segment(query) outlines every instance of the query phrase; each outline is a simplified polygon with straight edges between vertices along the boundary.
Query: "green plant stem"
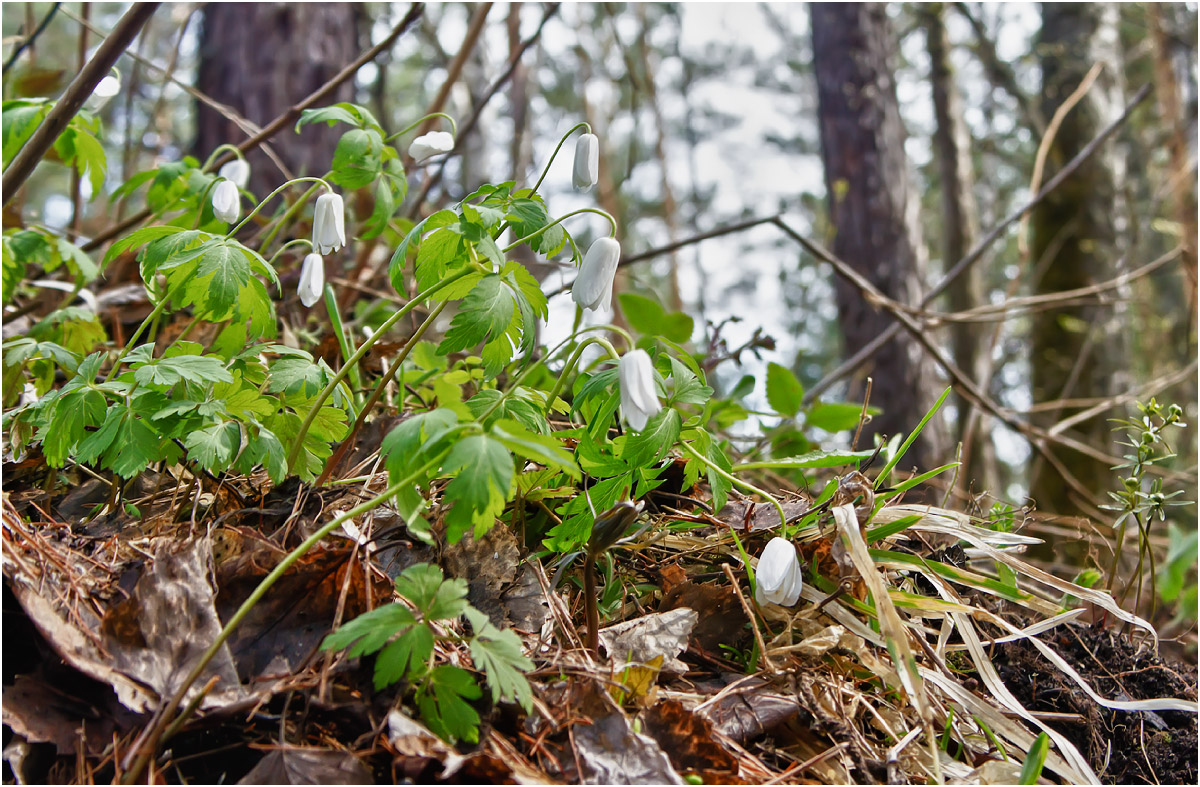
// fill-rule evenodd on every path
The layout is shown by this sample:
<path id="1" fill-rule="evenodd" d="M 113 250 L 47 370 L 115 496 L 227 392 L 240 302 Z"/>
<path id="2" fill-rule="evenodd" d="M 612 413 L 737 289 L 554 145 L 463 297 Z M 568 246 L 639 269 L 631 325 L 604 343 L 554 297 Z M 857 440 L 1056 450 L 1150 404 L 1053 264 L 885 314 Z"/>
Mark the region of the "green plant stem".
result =
<path id="1" fill-rule="evenodd" d="M 282 253 L 288 248 L 295 245 L 305 245 L 312 249 L 312 240 L 303 238 L 297 238 L 289 241 L 282 245 L 272 256 L 267 262 L 273 269 L 275 262 Z"/>
<path id="2" fill-rule="evenodd" d="M 114 362 L 109 372 L 105 378 L 105 382 L 110 381 L 122 364 L 127 356 L 134 348 L 137 342 L 153 322 L 157 320 L 170 300 L 182 287 L 184 283 L 179 283 L 174 290 L 167 292 L 155 307 L 153 311 L 145 318 L 127 342 L 121 353 Z"/>
<path id="3" fill-rule="evenodd" d="M 246 224 L 275 196 L 294 184 L 305 182 L 313 182 L 319 186 L 323 186 L 332 193 L 333 189 L 323 178 L 307 177 L 300 177 L 288 181 L 278 187 L 269 194 L 253 209 L 231 230 L 226 235 L 233 236 Z M 310 194 L 317 186 L 315 186 L 309 190 Z M 265 248 L 265 245 L 260 247 Z"/>
<path id="4" fill-rule="evenodd" d="M 475 272 L 469 268 L 445 279 L 421 292 L 385 321 L 371 337 L 367 338 L 354 354 L 348 358 L 336 375 L 317 396 L 299 431 L 288 456 L 288 467 L 293 467 L 296 463 L 303 445 L 304 439 L 321 406 L 330 395 L 338 383 L 345 379 L 349 371 L 390 328 L 406 316 L 423 301 L 462 278 Z"/>
<path id="5" fill-rule="evenodd" d="M 332 285 L 325 283 L 323 293 L 328 313 L 343 359 L 349 359 L 353 354 L 352 344 L 345 330 Z M 362 390 L 362 382 L 359 367 L 356 365 L 350 369 L 349 377 L 351 389 L 356 393 Z"/>
<path id="6" fill-rule="evenodd" d="M 445 113 L 437 112 L 423 116 L 403 129 L 385 137 L 383 141 L 387 143 L 401 136 L 422 124 L 429 119 L 436 117 L 440 117 L 446 119 L 450 124 L 452 136 L 457 137 L 457 132 L 456 123 L 453 117 Z"/>
<path id="7" fill-rule="evenodd" d="M 234 145 L 227 143 L 223 143 L 215 148 L 210 154 L 201 167 L 201 171 L 205 172 L 209 171 L 214 162 L 220 153 L 225 150 L 229 150 L 233 152 L 236 158 L 244 160 L 242 152 Z"/>
<path id="8" fill-rule="evenodd" d="M 769 501 L 775 508 L 780 516 L 781 524 L 781 536 L 787 538 L 787 518 L 779 501 L 769 493 L 747 482 L 741 480 L 718 466 L 706 457 L 697 452 L 690 444 L 681 441 L 679 444 L 684 450 L 711 470 L 731 483 L 743 489 L 760 495 Z"/>
<path id="9" fill-rule="evenodd" d="M 577 130 L 582 128 L 587 130 L 585 133 L 591 133 L 591 127 L 587 122 L 582 122 L 575 125 L 563 135 L 543 169 L 540 176 L 532 189 L 533 192 L 537 192 L 548 173 L 549 169 L 566 140 Z"/>
<path id="10" fill-rule="evenodd" d="M 593 654 L 598 655 L 598 638 L 599 618 L 594 561 L 596 556 L 590 552 L 585 552 L 584 575 L 584 599 L 587 629 L 586 636 L 586 646 Z"/>
<path id="11" fill-rule="evenodd" d="M 575 215 L 586 213 L 593 213 L 608 219 L 611 225 L 611 235 L 615 238 L 617 231 L 617 224 L 615 219 L 605 211 L 595 208 L 582 208 L 565 214 L 526 236 L 522 237 L 503 249 L 502 253 L 508 253 L 522 244 L 542 234 L 552 227 Z"/>
<path id="12" fill-rule="evenodd" d="M 260 250 L 265 250 L 279 233 L 292 219 L 316 192 L 322 185 L 318 183 L 312 186 L 298 199 L 276 220 L 259 246 Z"/>
<path id="13" fill-rule="evenodd" d="M 613 359 L 619 361 L 620 356 L 609 342 L 602 337 L 590 337 L 578 345 L 564 366 L 563 370 L 558 376 L 549 395 L 546 414 L 548 418 L 553 408 L 553 404 L 565 384 L 566 379 L 570 376 L 581 357 L 584 350 L 591 344 L 598 344 L 606 348 Z"/>
<path id="14" fill-rule="evenodd" d="M 400 350 L 389 370 L 375 387 L 371 395 L 362 407 L 350 431 L 330 458 L 321 474 L 314 482 L 314 486 L 319 487 L 326 481 L 338 465 L 365 421 L 367 415 L 379 399 L 386 387 L 394 378 L 397 372 L 415 345 L 433 324 L 437 318 L 449 303 L 444 301 L 438 304 Z"/>
<path id="15" fill-rule="evenodd" d="M 408 484 L 412 483 L 441 459 L 441 455 L 399 481 L 390 485 L 380 494 L 341 514 L 322 527 L 289 553 L 259 584 L 228 621 L 167 703 L 156 725 L 161 729 L 165 728 L 184 696 L 232 633 L 281 576 L 323 538 L 349 520 L 365 513 L 387 501 Z M 151 737 L 146 743 L 133 765 L 122 777 L 122 783 L 128 784 L 138 780 L 161 741 Z"/>

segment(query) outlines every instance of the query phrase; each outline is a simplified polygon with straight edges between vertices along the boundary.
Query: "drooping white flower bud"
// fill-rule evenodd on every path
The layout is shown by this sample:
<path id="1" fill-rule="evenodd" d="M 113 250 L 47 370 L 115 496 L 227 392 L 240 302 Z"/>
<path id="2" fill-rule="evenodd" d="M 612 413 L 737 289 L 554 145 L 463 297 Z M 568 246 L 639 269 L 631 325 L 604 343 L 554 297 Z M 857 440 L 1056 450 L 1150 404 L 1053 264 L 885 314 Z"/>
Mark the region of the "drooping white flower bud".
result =
<path id="1" fill-rule="evenodd" d="M 622 356 L 618 363 L 619 386 L 622 412 L 630 427 L 638 432 L 644 429 L 648 421 L 662 409 L 656 390 L 653 365 L 649 356 L 644 350 L 635 349 Z"/>
<path id="2" fill-rule="evenodd" d="M 218 171 L 218 175 L 231 181 L 236 185 L 238 189 L 245 189 L 248 185 L 250 173 L 250 167 L 244 159 L 236 158 L 221 166 Z"/>
<path id="3" fill-rule="evenodd" d="M 344 209 L 342 197 L 336 193 L 328 192 L 318 197 L 314 210 L 313 231 L 313 246 L 318 254 L 326 254 L 341 248 L 346 244 L 344 229 Z"/>
<path id="4" fill-rule="evenodd" d="M 97 83 L 90 96 L 85 100 L 84 108 L 93 113 L 99 112 L 108 102 L 112 98 L 119 93 L 121 85 L 118 71 L 114 68 L 111 74 L 105 76 Z"/>
<path id="5" fill-rule="evenodd" d="M 431 156 L 442 153 L 448 153 L 454 149 L 455 141 L 452 135 L 448 132 L 436 131 L 422 135 L 413 140 L 408 149 L 409 154 L 414 161 L 420 161 Z"/>
<path id="6" fill-rule="evenodd" d="M 613 284 L 621 253 L 620 244 L 612 237 L 602 237 L 593 242 L 585 256 L 578 275 L 572 286 L 572 299 L 583 308 L 594 311 L 601 308 L 610 309 L 613 291 Z"/>
<path id="7" fill-rule="evenodd" d="M 802 577 L 800 565 L 794 545 L 784 538 L 776 537 L 767 544 L 758 563 L 756 574 L 755 600 L 760 604 L 771 603 L 788 607 L 795 605 L 799 599 L 802 587 Z"/>
<path id="8" fill-rule="evenodd" d="M 590 132 L 580 136 L 576 143 L 574 159 L 573 180 L 574 187 L 579 190 L 587 190 L 596 184 L 598 177 L 599 147 L 598 137 Z"/>
<path id="9" fill-rule="evenodd" d="M 298 294 L 302 304 L 306 307 L 310 307 L 317 302 L 323 293 L 324 283 L 324 263 L 321 255 L 314 253 L 310 253 L 303 259 L 298 290 Z"/>
<path id="10" fill-rule="evenodd" d="M 240 196 L 237 185 L 229 179 L 221 179 L 214 189 L 212 195 L 212 206 L 215 217 L 224 222 L 232 224 L 238 220 L 240 213 Z"/>

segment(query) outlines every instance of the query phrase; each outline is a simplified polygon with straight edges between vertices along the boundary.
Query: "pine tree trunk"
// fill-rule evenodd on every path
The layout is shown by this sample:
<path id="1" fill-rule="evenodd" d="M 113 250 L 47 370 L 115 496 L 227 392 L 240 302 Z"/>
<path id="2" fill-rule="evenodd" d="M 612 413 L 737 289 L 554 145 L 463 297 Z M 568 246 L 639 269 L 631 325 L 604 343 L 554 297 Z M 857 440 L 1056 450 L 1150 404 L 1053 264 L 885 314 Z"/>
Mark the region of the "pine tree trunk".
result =
<path id="1" fill-rule="evenodd" d="M 904 147 L 906 134 L 899 114 L 893 71 L 895 41 L 883 3 L 820 4 L 811 5 L 814 66 L 818 90 L 818 116 L 830 216 L 836 235 L 831 245 L 833 252 L 864 275 L 887 296 L 908 303 L 917 303 L 920 295 L 924 253 L 915 221 L 917 205 L 911 193 Z M 910 433 L 935 400 L 936 383 L 932 366 L 912 339 L 903 334 L 884 345 L 850 386 L 848 401 L 861 399 L 866 375 L 873 378 L 872 404 L 883 409 L 863 433 Z M 848 356 L 890 326 L 892 318 L 867 303 L 857 289 L 839 277 L 837 284 L 838 313 Z M 915 465 L 925 470 L 946 460 L 946 443 L 941 418 L 934 418 L 905 458 L 903 470 Z"/>
<path id="2" fill-rule="evenodd" d="M 363 14 L 358 3 L 211 3 L 205 6 L 200 44 L 197 89 L 232 109 L 262 127 L 327 82 L 359 54 L 358 27 Z M 275 136 L 269 144 L 293 175 L 321 175 L 328 171 L 338 139 L 346 129 L 319 124 L 303 127 L 299 135 L 289 129 Z M 221 143 L 238 143 L 249 135 L 211 107 L 197 103 L 195 154 L 203 158 Z M 284 180 L 284 176 L 262 151 L 252 151 L 247 157 L 252 168 L 249 190 L 262 199 Z M 353 80 L 346 81 L 325 103 L 354 100 Z"/>
<path id="3" fill-rule="evenodd" d="M 1033 282 L 1037 294 L 1049 294 L 1102 282 L 1115 276 L 1117 225 L 1124 216 L 1117 185 L 1121 167 L 1110 142 L 1045 199 L 1033 212 L 1032 259 L 1041 275 Z M 1049 117 L 1078 86 L 1094 62 L 1107 62 L 1107 67 L 1091 90 L 1066 116 L 1047 157 L 1046 179 L 1077 154 L 1120 109 L 1119 62 L 1116 51 L 1115 8 L 1105 4 L 1043 3 L 1042 29 L 1038 48 L 1043 74 L 1042 113 Z M 1032 396 L 1034 402 L 1105 397 L 1125 388 L 1118 376 L 1125 368 L 1125 341 L 1117 327 L 1112 306 L 1071 306 L 1034 314 L 1031 341 Z M 1049 446 L 1060 467 L 1038 460 L 1032 465 L 1030 494 L 1040 511 L 1071 516 L 1089 515 L 1115 478 L 1106 463 L 1072 450 Z M 1067 435 L 1117 455 L 1112 426 L 1102 415 L 1068 430 Z M 1071 413 L 1061 407 L 1037 412 L 1033 422 L 1047 428 Z M 1086 497 L 1064 480 L 1063 470 L 1088 491 Z"/>

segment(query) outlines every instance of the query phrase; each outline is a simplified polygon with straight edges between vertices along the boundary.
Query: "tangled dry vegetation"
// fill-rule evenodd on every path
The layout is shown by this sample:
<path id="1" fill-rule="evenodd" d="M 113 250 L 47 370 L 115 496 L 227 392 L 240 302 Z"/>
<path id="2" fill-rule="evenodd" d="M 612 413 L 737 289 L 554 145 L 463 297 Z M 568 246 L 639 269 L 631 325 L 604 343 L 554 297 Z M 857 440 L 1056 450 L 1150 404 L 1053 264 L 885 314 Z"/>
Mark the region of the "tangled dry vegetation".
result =
<path id="1" fill-rule="evenodd" d="M 357 452 L 364 481 L 311 488 L 292 480 L 272 490 L 266 478 L 236 478 L 218 483 L 149 472 L 139 478 L 126 510 L 88 520 L 86 512 L 110 493 L 107 481 L 83 477 L 70 489 L 48 487 L 38 467 L 10 467 L 4 500 L 5 660 L 4 722 L 26 742 L 4 750 L 12 774 L 75 784 L 124 780 L 346 783 L 381 781 L 665 783 L 1013 783 L 1042 731 L 1050 738 L 1041 776 L 1059 783 L 1196 782 L 1195 676 L 1161 662 L 1150 625 L 1118 607 L 1107 594 L 1074 585 L 1021 561 L 1021 550 L 1034 540 L 956 511 L 905 503 L 896 491 L 876 495 L 864 475 L 848 473 L 827 502 L 796 497 L 783 506 L 789 521 L 810 520 L 795 539 L 806 567 L 802 600 L 792 609 L 755 607 L 739 554 L 757 555 L 780 524 L 777 510 L 737 497 L 714 516 L 704 500 L 671 493 L 669 485 L 652 494 L 638 534 L 619 543 L 599 560 L 600 654 L 587 651 L 579 565 L 560 565 L 528 555 L 519 537 L 526 512 L 545 504 L 532 492 L 512 505 L 514 527 L 496 526 L 482 536 L 432 548 L 408 536 L 400 518 L 386 507 L 353 521 L 290 568 L 247 617 L 190 690 L 178 722 L 162 709 L 224 624 L 286 552 L 321 525 L 385 487 L 368 436 Z M 390 600 L 396 575 L 418 562 L 431 562 L 469 583 L 469 600 L 498 626 L 516 629 L 532 662 L 533 711 L 483 698 L 473 704 L 483 720 L 478 744 L 448 745 L 417 721 L 404 683 L 373 691 L 370 661 L 318 650 L 335 626 Z M 467 648 L 439 642 L 435 660 L 476 670 Z"/>

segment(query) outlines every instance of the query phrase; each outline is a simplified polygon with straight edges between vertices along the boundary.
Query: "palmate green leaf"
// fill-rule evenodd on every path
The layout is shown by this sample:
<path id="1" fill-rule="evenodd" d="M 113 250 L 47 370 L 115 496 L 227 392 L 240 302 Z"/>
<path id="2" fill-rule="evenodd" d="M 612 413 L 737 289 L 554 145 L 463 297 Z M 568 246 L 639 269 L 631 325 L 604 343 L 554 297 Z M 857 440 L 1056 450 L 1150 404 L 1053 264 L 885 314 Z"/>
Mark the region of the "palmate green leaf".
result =
<path id="1" fill-rule="evenodd" d="M 482 424 L 486 429 L 500 419 L 512 419 L 517 421 L 527 429 L 540 434 L 549 434 L 549 427 L 542 408 L 526 397 L 526 392 L 533 394 L 527 389 L 520 387 L 506 397 L 498 389 L 482 389 L 466 403 L 475 419 L 482 419 L 485 413 L 495 407 L 495 409 Z"/>
<path id="2" fill-rule="evenodd" d="M 419 248 L 423 235 L 431 233 L 436 229 L 445 227 L 457 222 L 459 218 L 455 212 L 448 210 L 441 210 L 431 215 L 414 226 L 406 235 L 393 254 L 389 262 L 389 278 L 397 292 L 406 292 L 404 276 L 408 251 L 413 248 Z"/>
<path id="3" fill-rule="evenodd" d="M 491 435 L 511 451 L 535 462 L 564 471 L 573 478 L 580 479 L 580 471 L 570 453 L 565 450 L 559 440 L 549 435 L 542 435 L 531 432 L 518 422 L 510 419 L 503 419 L 496 422 L 491 429 Z"/>
<path id="4" fill-rule="evenodd" d="M 590 536 L 594 518 L 588 503 L 589 496 L 596 513 L 605 511 L 625 496 L 633 483 L 633 473 L 626 473 L 597 483 L 584 494 L 578 494 L 556 510 L 563 521 L 550 530 L 543 541 L 543 545 L 549 550 L 560 553 L 570 552 L 582 545 Z"/>
<path id="5" fill-rule="evenodd" d="M 454 544 L 472 527 L 477 538 L 490 529 L 505 506 L 512 489 L 514 470 L 512 458 L 508 450 L 501 442 L 485 435 L 473 435 L 456 442 L 444 465 L 446 471 L 457 474 L 445 490 L 445 500 L 454 504 L 446 516 L 448 541 Z"/>
<path id="6" fill-rule="evenodd" d="M 469 606 L 466 599 L 468 591 L 468 584 L 465 579 L 457 578 L 443 580 L 436 590 L 432 600 L 424 611 L 424 615 L 427 620 L 444 620 L 457 618 L 467 610 Z"/>
<path id="7" fill-rule="evenodd" d="M 426 671 L 433 652 L 434 638 L 430 629 L 425 624 L 413 627 L 383 648 L 376 660 L 374 676 L 374 687 L 378 691 L 408 676 L 416 676 Z"/>
<path id="8" fill-rule="evenodd" d="M 128 408 L 123 406 L 113 406 L 106 412 L 104 421 L 99 429 L 88 434 L 86 438 L 78 445 L 76 459 L 81 462 L 88 465 L 95 464 L 103 453 L 112 445 L 118 434 L 123 420 L 130 415 Z"/>
<path id="9" fill-rule="evenodd" d="M 184 437 L 184 444 L 188 452 L 188 458 L 196 462 L 205 469 L 215 474 L 227 470 L 240 445 L 241 431 L 236 422 L 223 422 L 193 431 Z"/>
<path id="10" fill-rule="evenodd" d="M 48 424 L 41 432 L 44 454 L 50 467 L 62 467 L 67 458 L 73 456 L 72 448 L 87 435 L 85 429 L 100 425 L 106 417 L 106 401 L 98 391 L 78 387 L 69 391 L 65 388 L 53 402 Z"/>
<path id="11" fill-rule="evenodd" d="M 803 386 L 792 371 L 781 365 L 773 362 L 768 365 L 766 389 L 768 402 L 772 408 L 781 415 L 788 417 L 795 417 L 802 405 L 804 392 Z"/>
<path id="12" fill-rule="evenodd" d="M 378 651 L 394 636 L 404 632 L 418 624 L 414 614 L 402 604 L 391 603 L 365 613 L 344 624 L 336 631 L 329 634 L 322 642 L 321 649 L 326 651 L 348 649 L 347 656 L 353 658 Z"/>
<path id="13" fill-rule="evenodd" d="M 272 393 L 284 392 L 309 396 L 314 396 L 329 382 L 325 371 L 311 360 L 297 357 L 286 357 L 275 360 L 270 366 L 268 390 Z"/>
<path id="14" fill-rule="evenodd" d="M 455 263 L 465 261 L 467 257 L 462 237 L 457 226 L 447 226 L 433 231 L 422 240 L 418 248 L 414 268 L 417 285 L 420 290 L 425 290 L 445 278 L 451 265 Z"/>
<path id="15" fill-rule="evenodd" d="M 439 346 L 439 353 L 446 355 L 475 346 L 486 340 L 494 340 L 505 333 L 513 319 L 515 303 L 512 291 L 496 273 L 483 277 L 475 286 L 462 302 L 459 312 L 454 318 L 444 340 Z"/>
<path id="16" fill-rule="evenodd" d="M 7 167 L 11 160 L 34 132 L 52 106 L 52 102 L 44 99 L 15 99 L 3 102 L 2 116 L 3 166 Z"/>
<path id="17" fill-rule="evenodd" d="M 233 378 L 220 359 L 195 355 L 182 355 L 171 357 L 165 357 L 142 364 L 134 364 L 134 379 L 141 385 L 159 385 L 170 386 L 182 380 L 198 383 L 230 383 Z"/>
<path id="18" fill-rule="evenodd" d="M 682 430 L 682 418 L 679 412 L 673 408 L 665 408 L 653 417 L 641 432 L 631 432 L 627 435 L 625 444 L 620 458 L 634 468 L 654 464 L 665 456 L 678 440 Z"/>
<path id="19" fill-rule="evenodd" d="M 155 225 L 137 230 L 125 237 L 115 242 L 110 246 L 103 259 L 102 265 L 107 265 L 110 261 L 126 251 L 142 246 L 169 236 L 189 232 L 179 227 L 163 225 Z M 197 231 L 190 231 L 195 236 Z"/>
<path id="20" fill-rule="evenodd" d="M 525 197 L 517 197 L 511 201 L 507 217 L 511 223 L 516 237 L 526 237 L 549 224 L 550 220 L 544 205 L 539 201 Z M 530 241 L 529 245 L 537 253 L 547 257 L 553 257 L 563 248 L 567 240 L 567 235 L 561 224 L 556 224 Z"/>
<path id="21" fill-rule="evenodd" d="M 323 122 L 331 127 L 336 123 L 340 122 L 366 129 L 373 129 L 381 132 L 382 128 L 371 112 L 363 106 L 348 102 L 340 102 L 330 106 L 303 110 L 295 128 L 297 134 L 304 125 Z"/>
<path id="22" fill-rule="evenodd" d="M 246 448 L 239 459 L 239 469 L 247 475 L 258 465 L 266 469 L 273 483 L 277 485 L 283 482 L 287 476 L 286 450 L 277 436 L 268 429 L 260 425 L 254 424 L 249 431 Z"/>
<path id="23" fill-rule="evenodd" d="M 439 408 L 432 411 L 410 415 L 387 434 L 382 442 L 381 454 L 393 482 L 401 480 L 426 461 L 432 452 L 439 449 L 443 437 L 458 424 L 458 417 L 451 409 Z"/>
<path id="24" fill-rule="evenodd" d="M 461 739 L 473 743 L 478 743 L 478 727 L 480 719 L 477 713 L 466 700 L 477 700 L 483 695 L 472 676 L 463 669 L 442 664 L 431 671 L 427 680 L 418 690 L 417 703 L 423 720 L 431 731 L 451 743 Z"/>
<path id="25" fill-rule="evenodd" d="M 673 356 L 668 356 L 672 370 L 670 375 L 668 388 L 669 392 L 668 403 L 683 403 L 704 404 L 708 402 L 713 394 L 713 389 L 703 383 L 691 369 Z"/>
<path id="26" fill-rule="evenodd" d="M 470 641 L 470 651 L 476 667 L 484 671 L 492 696 L 493 703 L 501 701 L 518 702 L 528 713 L 532 707 L 532 691 L 524 673 L 534 668 L 534 663 L 523 654 L 521 641 L 513 631 L 497 629 L 489 620 L 487 615 L 470 607 L 465 614 L 476 634 Z"/>
<path id="27" fill-rule="evenodd" d="M 103 465 L 125 479 L 134 478 L 153 462 L 178 456 L 179 451 L 173 442 L 166 441 L 140 418 L 130 417 L 123 419 L 112 447 L 105 455 Z"/>
<path id="28" fill-rule="evenodd" d="M 443 572 L 438 566 L 427 563 L 418 563 L 404 570 L 395 580 L 395 586 L 397 594 L 406 599 L 420 610 L 425 610 L 433 603 L 438 591 L 444 580 Z"/>

